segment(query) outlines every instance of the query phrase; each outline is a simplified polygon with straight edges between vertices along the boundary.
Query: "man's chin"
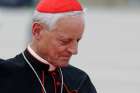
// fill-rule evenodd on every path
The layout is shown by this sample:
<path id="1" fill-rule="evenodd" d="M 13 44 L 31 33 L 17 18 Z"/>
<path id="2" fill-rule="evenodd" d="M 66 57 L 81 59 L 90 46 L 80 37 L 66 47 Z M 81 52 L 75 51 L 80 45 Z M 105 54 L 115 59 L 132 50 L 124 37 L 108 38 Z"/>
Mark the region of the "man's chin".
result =
<path id="1" fill-rule="evenodd" d="M 57 64 L 61 67 L 65 67 L 69 65 L 69 60 L 65 61 L 67 60 L 63 61 L 65 60 L 61 61 L 60 60 L 60 64 Z"/>
<path id="2" fill-rule="evenodd" d="M 60 67 L 66 67 L 70 64 L 61 64 Z"/>

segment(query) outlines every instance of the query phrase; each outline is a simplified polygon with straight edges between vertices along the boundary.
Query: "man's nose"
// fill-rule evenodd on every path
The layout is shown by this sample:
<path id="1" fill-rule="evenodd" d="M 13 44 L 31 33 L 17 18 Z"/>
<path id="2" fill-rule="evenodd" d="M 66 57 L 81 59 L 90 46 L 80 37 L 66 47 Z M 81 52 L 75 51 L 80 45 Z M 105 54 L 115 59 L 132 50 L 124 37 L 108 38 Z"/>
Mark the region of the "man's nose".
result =
<path id="1" fill-rule="evenodd" d="M 69 45 L 68 50 L 71 54 L 76 55 L 78 52 L 78 44 L 79 43 L 75 42 L 73 43 L 72 43 Z"/>

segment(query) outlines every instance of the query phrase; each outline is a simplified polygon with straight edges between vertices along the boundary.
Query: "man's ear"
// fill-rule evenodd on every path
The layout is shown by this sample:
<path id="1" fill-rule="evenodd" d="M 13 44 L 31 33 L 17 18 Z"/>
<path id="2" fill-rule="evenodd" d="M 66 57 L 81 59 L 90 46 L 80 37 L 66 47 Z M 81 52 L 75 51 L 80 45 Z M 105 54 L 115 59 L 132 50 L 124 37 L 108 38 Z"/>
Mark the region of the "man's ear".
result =
<path id="1" fill-rule="evenodd" d="M 43 29 L 43 25 L 39 23 L 33 23 L 32 28 L 32 33 L 33 37 L 36 37 L 34 38 L 39 39 L 41 34 L 41 32 Z"/>

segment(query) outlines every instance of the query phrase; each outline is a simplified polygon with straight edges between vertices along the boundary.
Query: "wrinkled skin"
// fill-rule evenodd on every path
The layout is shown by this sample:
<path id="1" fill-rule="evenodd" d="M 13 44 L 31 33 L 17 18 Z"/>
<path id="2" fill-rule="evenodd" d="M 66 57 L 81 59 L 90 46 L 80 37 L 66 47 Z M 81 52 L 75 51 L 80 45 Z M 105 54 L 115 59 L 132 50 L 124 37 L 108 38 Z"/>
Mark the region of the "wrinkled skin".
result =
<path id="1" fill-rule="evenodd" d="M 49 31 L 47 30 L 47 26 L 43 24 L 35 23 L 33 25 L 32 29 L 33 39 L 31 44 L 31 48 L 40 56 L 46 60 L 50 63 L 55 66 L 67 66 L 72 55 L 74 55 L 78 53 L 78 43 L 81 38 L 84 31 L 84 21 L 82 17 L 80 16 L 65 16 L 57 21 L 55 25 L 51 28 L 51 31 Z"/>

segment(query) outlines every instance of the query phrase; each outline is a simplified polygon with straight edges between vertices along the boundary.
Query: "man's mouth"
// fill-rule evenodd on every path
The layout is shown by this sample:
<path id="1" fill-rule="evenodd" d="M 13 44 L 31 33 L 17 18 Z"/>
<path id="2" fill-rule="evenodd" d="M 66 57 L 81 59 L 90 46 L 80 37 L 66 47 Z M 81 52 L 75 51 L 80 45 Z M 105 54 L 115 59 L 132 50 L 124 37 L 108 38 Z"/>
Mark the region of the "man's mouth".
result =
<path id="1" fill-rule="evenodd" d="M 69 60 L 70 58 L 70 56 L 62 56 L 61 58 L 65 60 Z"/>

